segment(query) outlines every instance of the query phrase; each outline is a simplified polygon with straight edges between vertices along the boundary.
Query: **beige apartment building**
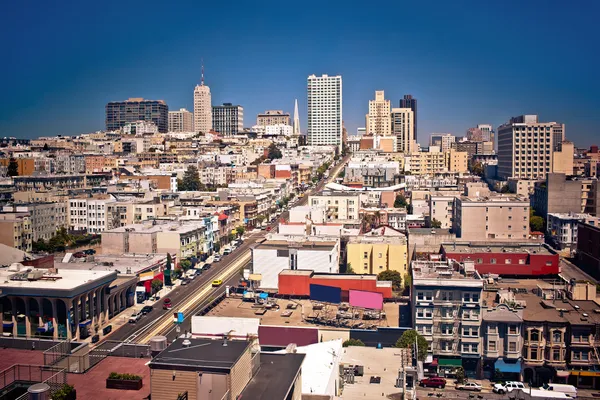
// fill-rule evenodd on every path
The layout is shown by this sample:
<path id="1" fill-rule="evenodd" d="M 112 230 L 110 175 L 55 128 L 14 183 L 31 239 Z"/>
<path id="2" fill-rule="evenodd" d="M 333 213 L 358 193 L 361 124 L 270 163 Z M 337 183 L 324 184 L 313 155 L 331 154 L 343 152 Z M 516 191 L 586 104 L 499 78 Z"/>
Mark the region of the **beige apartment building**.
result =
<path id="1" fill-rule="evenodd" d="M 107 208 L 109 213 L 113 219 L 113 227 L 123 226 L 133 224 L 166 216 L 169 211 L 169 205 L 155 200 L 140 200 L 120 201 L 109 204 Z"/>
<path id="2" fill-rule="evenodd" d="M 563 173 L 568 176 L 573 175 L 574 167 L 574 145 L 572 142 L 568 142 L 564 141 L 555 146 L 556 149 L 553 153 L 553 173 Z"/>
<path id="3" fill-rule="evenodd" d="M 329 221 L 330 220 L 358 220 L 360 207 L 361 207 L 359 194 L 351 194 L 339 192 L 325 192 L 318 195 L 310 195 L 308 205 L 315 207 L 321 206 L 326 208 Z"/>
<path id="4" fill-rule="evenodd" d="M 448 172 L 447 162 L 448 158 L 447 154 L 442 152 L 436 147 L 430 147 L 429 152 L 414 152 L 410 153 L 410 162 L 405 166 L 413 175 L 432 175 L 441 172 Z"/>
<path id="5" fill-rule="evenodd" d="M 33 237 L 31 227 L 29 214 L 24 212 L 25 213 L 16 213 L 4 214 L 0 213 L 0 243 L 23 251 L 30 252 L 32 248 Z"/>
<path id="6" fill-rule="evenodd" d="M 379 136 L 387 136 L 391 135 L 391 116 L 390 109 L 391 111 L 390 101 L 385 99 L 384 91 L 375 91 L 375 100 L 369 100 L 369 112 L 366 116 L 366 125 L 368 134 Z"/>
<path id="7" fill-rule="evenodd" d="M 168 111 L 168 128 L 169 132 L 194 132 L 194 114 L 186 109 L 182 108 L 177 111 Z"/>
<path id="8" fill-rule="evenodd" d="M 285 113 L 281 110 L 268 110 L 263 113 L 257 115 L 257 125 L 260 126 L 283 125 L 290 125 L 290 113 Z"/>
<path id="9" fill-rule="evenodd" d="M 409 108 L 391 108 L 391 134 L 397 137 L 396 150 L 397 152 L 401 152 L 406 154 L 410 154 L 416 151 L 416 146 L 414 134 L 414 123 L 415 125 L 414 112 Z"/>
<path id="10" fill-rule="evenodd" d="M 440 222 L 440 229 L 448 229 L 452 228 L 453 222 L 454 201 L 458 194 L 457 192 L 456 196 L 447 194 L 443 195 L 436 194 L 432 194 L 429 199 L 429 213 L 431 222 L 430 226 L 433 226 L 433 221 Z"/>
<path id="11" fill-rule="evenodd" d="M 529 222 L 530 204 L 527 198 L 512 195 L 508 196 L 501 196 L 470 198 L 464 196 L 458 197 L 455 201 L 453 229 L 457 236 L 462 240 L 480 241 L 494 239 L 529 239 Z"/>
<path id="12" fill-rule="evenodd" d="M 447 164 L 449 172 L 466 173 L 468 172 L 468 162 L 469 158 L 467 152 L 463 152 L 457 151 L 453 149 L 448 150 L 450 151 L 444 152 L 447 156 Z"/>

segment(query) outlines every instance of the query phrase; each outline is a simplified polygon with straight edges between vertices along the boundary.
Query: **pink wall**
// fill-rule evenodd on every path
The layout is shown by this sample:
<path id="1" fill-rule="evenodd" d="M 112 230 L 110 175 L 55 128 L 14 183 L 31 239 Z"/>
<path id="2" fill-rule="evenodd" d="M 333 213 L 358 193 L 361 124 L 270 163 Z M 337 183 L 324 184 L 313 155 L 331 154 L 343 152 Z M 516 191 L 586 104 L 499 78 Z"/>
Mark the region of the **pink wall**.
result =
<path id="1" fill-rule="evenodd" d="M 349 290 L 349 302 L 351 306 L 355 307 L 359 307 L 373 309 L 381 310 L 383 307 L 383 294 L 376 292 L 361 291 L 355 290 Z"/>

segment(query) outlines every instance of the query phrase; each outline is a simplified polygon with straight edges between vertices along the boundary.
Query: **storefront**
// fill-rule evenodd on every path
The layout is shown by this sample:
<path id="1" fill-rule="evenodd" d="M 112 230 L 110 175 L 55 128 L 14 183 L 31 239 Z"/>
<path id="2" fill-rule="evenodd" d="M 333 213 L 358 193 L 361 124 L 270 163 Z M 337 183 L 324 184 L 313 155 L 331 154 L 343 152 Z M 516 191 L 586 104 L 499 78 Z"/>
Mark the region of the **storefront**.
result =
<path id="1" fill-rule="evenodd" d="M 438 358 L 438 376 L 444 377 L 448 377 L 452 378 L 456 376 L 456 371 L 463 366 L 462 359 L 458 358 Z"/>
<path id="2" fill-rule="evenodd" d="M 501 358 L 494 361 L 494 368 L 493 379 L 497 381 L 511 381 L 509 380 L 520 381 L 521 379 L 521 360 L 511 361 L 506 361 Z"/>
<path id="3" fill-rule="evenodd" d="M 569 372 L 568 383 L 575 386 L 579 388 L 591 388 L 596 390 L 600 389 L 600 371 L 583 371 L 571 370 Z"/>

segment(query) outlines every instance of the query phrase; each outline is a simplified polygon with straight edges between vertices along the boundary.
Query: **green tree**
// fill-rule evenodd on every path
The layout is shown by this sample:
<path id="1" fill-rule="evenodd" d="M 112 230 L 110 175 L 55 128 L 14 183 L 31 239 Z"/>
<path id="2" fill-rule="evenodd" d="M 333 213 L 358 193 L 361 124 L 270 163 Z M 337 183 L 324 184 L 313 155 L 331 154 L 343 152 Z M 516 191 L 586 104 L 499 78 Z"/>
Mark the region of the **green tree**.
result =
<path id="1" fill-rule="evenodd" d="M 426 359 L 428 350 L 428 344 L 426 339 L 422 336 L 418 334 L 416 330 L 406 330 L 398 340 L 395 345 L 395 347 L 400 348 L 414 348 L 415 340 L 417 344 L 418 354 L 418 360 L 423 361 Z"/>
<path id="2" fill-rule="evenodd" d="M 402 280 L 402 278 L 400 272 L 392 270 L 387 270 L 380 272 L 378 275 L 378 280 L 383 281 L 392 281 L 392 285 L 394 289 L 395 290 L 399 290 L 401 286 Z"/>
<path id="3" fill-rule="evenodd" d="M 534 216 L 530 218 L 530 227 L 531 231 L 542 232 L 544 231 L 544 220 L 542 217 L 538 216 Z"/>
<path id="4" fill-rule="evenodd" d="M 403 279 L 403 285 L 405 289 L 410 288 L 410 287 L 412 283 L 412 278 L 410 274 L 409 273 L 405 273 Z"/>
<path id="5" fill-rule="evenodd" d="M 232 233 L 229 233 L 228 236 L 228 242 L 231 242 L 236 239 L 236 235 Z"/>
<path id="6" fill-rule="evenodd" d="M 394 208 L 406 208 L 408 204 L 404 195 L 402 194 L 398 194 L 395 199 L 394 204 Z"/>
<path id="7" fill-rule="evenodd" d="M 159 279 L 154 279 L 151 282 L 152 293 L 158 293 L 156 292 L 160 291 L 163 286 L 163 281 L 162 281 Z"/>
<path id="8" fill-rule="evenodd" d="M 272 160 L 275 159 L 280 159 L 282 158 L 282 154 L 280 150 L 276 145 L 272 143 L 268 148 L 268 158 Z"/>
<path id="9" fill-rule="evenodd" d="M 19 175 L 18 170 L 18 164 L 15 158 L 13 157 L 11 157 L 9 161 L 8 167 L 7 170 L 7 175 L 10 177 L 18 176 Z"/>
<path id="10" fill-rule="evenodd" d="M 180 264 L 181 268 L 185 271 L 186 271 L 190 268 L 192 264 L 190 260 L 185 259 L 180 262 Z"/>
<path id="11" fill-rule="evenodd" d="M 166 262 L 163 274 L 164 272 L 164 277 L 165 285 L 167 286 L 171 286 L 172 284 L 172 276 L 171 278 L 172 270 L 172 259 L 170 253 L 167 253 L 167 254 Z"/>
<path id="12" fill-rule="evenodd" d="M 345 272 L 347 274 L 356 274 L 356 273 L 353 269 L 351 263 L 347 263 L 346 265 Z"/>
<path id="13" fill-rule="evenodd" d="M 198 172 L 198 168 L 194 165 L 190 165 L 185 172 L 179 190 L 184 191 L 196 191 L 200 190 L 201 184 Z"/>
<path id="14" fill-rule="evenodd" d="M 239 236 L 242 236 L 245 232 L 245 227 L 243 226 L 239 226 L 235 228 L 236 231 Z"/>
<path id="15" fill-rule="evenodd" d="M 457 379 L 458 383 L 463 383 L 465 379 L 465 375 L 464 368 L 461 366 L 455 370 L 456 381 Z"/>
<path id="16" fill-rule="evenodd" d="M 439 228 L 437 229 L 441 228 L 441 222 L 434 218 L 431 222 L 431 228 Z"/>
<path id="17" fill-rule="evenodd" d="M 364 347 L 366 345 L 359 339 L 349 339 L 345 341 L 342 343 L 343 347 L 356 346 L 360 346 Z"/>
<path id="18" fill-rule="evenodd" d="M 263 221 L 265 221 L 265 216 L 263 215 L 258 215 L 256 218 L 257 222 L 260 224 L 262 224 Z"/>

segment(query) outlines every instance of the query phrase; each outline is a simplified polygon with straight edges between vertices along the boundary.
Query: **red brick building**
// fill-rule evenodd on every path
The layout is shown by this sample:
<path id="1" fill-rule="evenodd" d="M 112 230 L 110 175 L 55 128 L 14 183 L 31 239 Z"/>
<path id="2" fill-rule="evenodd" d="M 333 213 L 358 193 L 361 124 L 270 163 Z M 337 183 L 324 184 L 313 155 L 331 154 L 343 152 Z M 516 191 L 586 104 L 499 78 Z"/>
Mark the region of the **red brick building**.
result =
<path id="1" fill-rule="evenodd" d="M 444 259 L 453 259 L 460 262 L 472 260 L 475 264 L 475 269 L 481 274 L 495 274 L 507 276 L 534 276 L 555 275 L 560 274 L 559 255 L 550 251 L 541 244 L 521 244 L 517 242 L 502 243 L 490 242 L 464 242 L 460 243 L 442 243 L 440 251 Z"/>

